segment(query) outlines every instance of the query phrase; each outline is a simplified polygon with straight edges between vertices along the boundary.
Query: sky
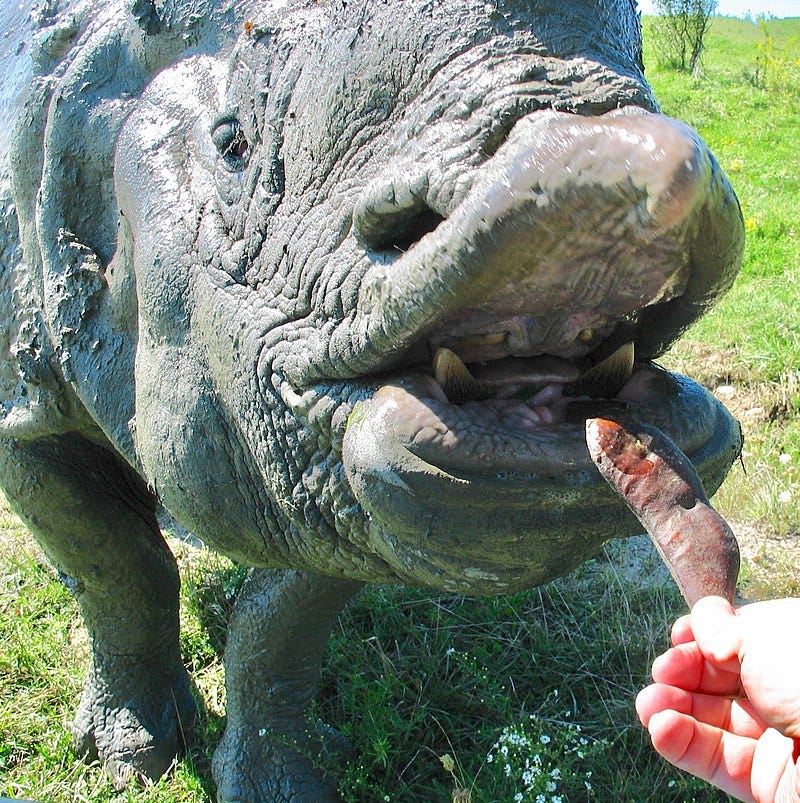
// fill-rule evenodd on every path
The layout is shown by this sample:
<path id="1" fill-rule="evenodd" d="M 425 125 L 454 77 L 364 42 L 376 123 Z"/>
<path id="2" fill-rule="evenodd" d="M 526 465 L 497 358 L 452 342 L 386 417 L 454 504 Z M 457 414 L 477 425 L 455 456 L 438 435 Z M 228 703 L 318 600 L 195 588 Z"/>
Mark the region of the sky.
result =
<path id="1" fill-rule="evenodd" d="M 750 15 L 754 17 L 761 13 L 776 17 L 800 16 L 800 0 L 718 0 L 716 13 L 721 15 L 742 17 Z M 637 0 L 642 13 L 648 14 L 653 13 L 653 0 Z"/>

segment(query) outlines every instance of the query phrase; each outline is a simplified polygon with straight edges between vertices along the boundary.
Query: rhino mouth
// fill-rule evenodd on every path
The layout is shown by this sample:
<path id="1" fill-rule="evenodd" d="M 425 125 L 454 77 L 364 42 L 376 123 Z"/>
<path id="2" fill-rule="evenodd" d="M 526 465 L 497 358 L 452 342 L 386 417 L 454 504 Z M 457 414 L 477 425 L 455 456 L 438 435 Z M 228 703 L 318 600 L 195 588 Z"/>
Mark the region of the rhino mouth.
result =
<path id="1" fill-rule="evenodd" d="M 553 579 L 594 554 L 610 538 L 638 534 L 642 529 L 615 494 L 611 494 L 592 463 L 584 438 L 585 418 L 601 415 L 623 421 L 644 421 L 664 432 L 695 465 L 708 493 L 715 492 L 742 447 L 738 426 L 714 396 L 688 378 L 668 372 L 651 361 L 634 359 L 634 345 L 628 342 L 597 363 L 559 357 L 509 358 L 467 364 L 439 349 L 428 371 L 412 371 L 387 381 L 350 413 L 343 444 L 343 462 L 348 482 L 368 518 L 372 546 L 403 582 L 426 584 L 459 593 L 495 594 L 522 590 Z"/>
<path id="2" fill-rule="evenodd" d="M 343 448 L 344 469 L 352 490 L 381 534 L 377 547 L 398 572 L 418 575 L 420 561 L 430 561 L 432 584 L 448 574 L 455 588 L 475 590 L 464 573 L 477 568 L 488 576 L 516 576 L 510 587 L 535 584 L 563 572 L 563 547 L 580 561 L 611 536 L 640 531 L 594 469 L 584 441 L 584 419 L 610 413 L 643 420 L 663 431 L 693 461 L 709 492 L 715 491 L 741 447 L 739 429 L 721 405 L 697 383 L 661 369 L 652 361 L 731 284 L 741 259 L 743 223 L 734 194 L 705 145 L 690 130 L 661 116 L 626 108 L 589 122 L 558 113 L 537 113 L 524 120 L 453 209 L 436 208 L 429 185 L 426 202 L 442 221 L 399 257 L 378 262 L 362 283 L 357 314 L 350 322 L 348 342 L 363 343 L 348 367 L 361 362 L 367 375 L 384 374 L 377 390 L 355 408 L 346 427 Z M 520 564 L 520 533 L 547 541 L 557 529 L 562 546 L 554 559 L 543 555 Z M 372 209 L 387 209 L 385 198 L 410 197 L 395 186 L 372 202 Z"/>

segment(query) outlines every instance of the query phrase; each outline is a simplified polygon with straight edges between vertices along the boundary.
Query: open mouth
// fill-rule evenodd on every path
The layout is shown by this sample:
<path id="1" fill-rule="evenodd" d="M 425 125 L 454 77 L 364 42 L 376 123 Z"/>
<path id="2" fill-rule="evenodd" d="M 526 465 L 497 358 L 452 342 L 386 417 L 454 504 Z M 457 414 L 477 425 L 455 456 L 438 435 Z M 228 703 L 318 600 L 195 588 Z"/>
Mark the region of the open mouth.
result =
<path id="1" fill-rule="evenodd" d="M 663 373 L 650 364 L 636 364 L 634 342 L 626 342 L 601 359 L 590 356 L 567 358 L 550 354 L 531 357 L 501 356 L 466 364 L 455 350 L 473 352 L 488 348 L 499 354 L 507 337 L 502 331 L 465 338 L 435 348 L 430 371 L 421 377 L 416 388 L 417 398 L 428 400 L 415 410 L 405 440 L 409 448 L 422 457 L 423 452 L 466 452 L 465 459 L 473 462 L 477 451 L 483 459 L 494 453 L 499 464 L 517 452 L 502 441 L 565 424 L 581 423 L 588 415 L 613 412 L 624 415 L 630 404 L 656 398 L 655 379 Z M 399 387 L 393 392 L 400 411 L 403 404 L 413 405 L 414 391 Z M 595 333 L 585 330 L 580 339 L 587 343 L 593 339 Z M 490 440 L 481 451 L 478 443 L 481 438 Z M 441 461 L 444 456 L 429 454 L 430 459 Z"/>
<path id="2" fill-rule="evenodd" d="M 628 340 L 602 359 L 592 355 L 569 358 L 552 355 L 526 357 L 510 356 L 465 363 L 453 349 L 438 345 L 428 370 L 408 373 L 386 382 L 369 402 L 376 425 L 387 439 L 437 470 L 474 478 L 483 473 L 488 484 L 507 481 L 510 473 L 526 476 L 566 474 L 575 469 L 586 470 L 589 461 L 581 438 L 586 418 L 602 415 L 628 420 L 641 419 L 667 430 L 680 447 L 691 454 L 704 444 L 717 423 L 714 402 L 699 404 L 704 391 L 684 377 L 675 377 L 649 360 L 636 361 L 634 343 Z"/>
<path id="3" fill-rule="evenodd" d="M 577 397 L 611 399 L 617 396 L 633 376 L 635 364 L 635 347 L 632 341 L 619 347 L 602 360 L 592 363 L 585 360 L 571 360 L 553 356 L 526 358 L 512 356 L 467 366 L 454 350 L 441 346 L 437 348 L 433 361 L 433 376 L 448 402 L 463 404 L 490 399 L 522 402 L 529 415 L 530 423 L 556 423 L 562 420 L 566 405 Z M 502 343 L 503 334 L 481 336 L 480 341 L 498 345 Z M 586 329 L 581 339 L 589 341 L 594 335 Z"/>
<path id="4" fill-rule="evenodd" d="M 617 497 L 610 492 L 594 466 L 585 441 L 585 419 L 600 416 L 623 422 L 645 422 L 661 431 L 693 462 L 709 494 L 715 491 L 742 447 L 739 428 L 718 400 L 690 379 L 669 373 L 648 360 L 636 361 L 634 343 L 627 342 L 599 361 L 551 356 L 513 357 L 466 363 L 452 350 L 439 346 L 429 371 L 409 372 L 388 381 L 353 411 L 348 422 L 343 451 L 346 476 L 360 504 L 367 511 L 372 545 L 403 581 L 434 586 L 460 593 L 495 594 L 524 589 L 557 577 L 594 554 L 610 538 L 641 533 L 641 528 Z"/>

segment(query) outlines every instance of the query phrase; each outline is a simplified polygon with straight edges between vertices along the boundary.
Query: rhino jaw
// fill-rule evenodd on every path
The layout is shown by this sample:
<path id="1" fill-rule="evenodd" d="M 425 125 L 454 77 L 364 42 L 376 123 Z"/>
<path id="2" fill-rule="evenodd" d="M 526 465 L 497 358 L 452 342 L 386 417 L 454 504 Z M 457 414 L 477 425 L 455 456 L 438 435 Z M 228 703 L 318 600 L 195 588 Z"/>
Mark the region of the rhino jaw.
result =
<path id="1" fill-rule="evenodd" d="M 704 144 L 687 127 L 659 115 L 627 109 L 592 119 L 546 111 L 519 122 L 506 143 L 478 174 L 463 199 L 432 230 L 390 264 L 380 263 L 365 277 L 356 314 L 337 334 L 351 336 L 351 363 L 386 379 L 350 416 L 343 445 L 344 469 L 354 494 L 367 513 L 374 549 L 406 580 L 465 592 L 501 593 L 545 582 L 593 555 L 608 538 L 641 531 L 635 520 L 598 478 L 584 443 L 584 422 L 610 404 L 660 428 L 693 461 L 710 492 L 716 489 L 742 446 L 738 428 L 723 407 L 695 383 L 657 368 L 650 362 L 729 287 L 741 261 L 742 219 L 733 192 Z"/>

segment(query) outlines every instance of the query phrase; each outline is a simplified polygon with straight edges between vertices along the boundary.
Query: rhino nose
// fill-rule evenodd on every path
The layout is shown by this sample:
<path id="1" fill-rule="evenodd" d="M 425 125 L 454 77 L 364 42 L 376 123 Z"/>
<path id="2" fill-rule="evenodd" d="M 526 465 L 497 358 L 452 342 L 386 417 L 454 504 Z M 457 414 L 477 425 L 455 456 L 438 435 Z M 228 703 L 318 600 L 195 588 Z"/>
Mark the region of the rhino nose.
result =
<path id="1" fill-rule="evenodd" d="M 523 315 L 544 332 L 549 322 L 568 314 L 603 322 L 631 321 L 643 357 L 660 353 L 730 285 L 741 261 L 743 227 L 736 197 L 707 146 L 690 128 L 672 119 L 633 106 L 593 117 L 543 109 L 520 118 L 493 156 L 458 170 L 449 164 L 423 165 L 400 159 L 366 188 L 355 210 L 355 235 L 370 249 L 394 249 L 373 254 L 374 259 L 359 288 L 358 315 L 352 326 L 359 332 L 376 331 L 399 352 L 417 342 L 423 332 L 447 331 L 462 315 L 479 313 L 490 320 L 516 320 Z M 363 352 L 363 364 L 371 365 L 368 347 Z M 342 328 L 340 338 L 347 340 L 350 330 Z M 525 354 L 539 348 L 532 343 Z"/>
<path id="2" fill-rule="evenodd" d="M 640 215 L 643 225 L 667 228 L 684 218 L 697 201 L 697 188 L 707 181 L 702 164 L 708 151 L 689 128 L 634 106 L 596 117 L 580 116 L 558 112 L 539 111 L 514 120 L 505 129 L 499 147 L 466 157 L 463 165 L 446 164 L 437 159 L 435 147 L 423 163 L 419 155 L 428 149 L 413 141 L 362 193 L 352 213 L 355 238 L 368 250 L 398 255 L 409 250 L 448 218 L 459 218 L 458 207 L 466 197 L 473 210 L 469 228 L 477 221 L 483 231 L 511 228 L 529 242 L 540 214 L 530 212 L 533 208 L 567 206 L 566 196 L 575 196 L 584 221 L 593 206 L 601 219 L 608 194 L 627 195 L 632 214 Z M 565 213 L 565 234 L 571 227 L 577 208 Z M 459 151 L 464 159 L 463 149 L 437 143 L 441 151 Z M 622 196 L 614 201 L 621 209 L 627 202 Z"/>

